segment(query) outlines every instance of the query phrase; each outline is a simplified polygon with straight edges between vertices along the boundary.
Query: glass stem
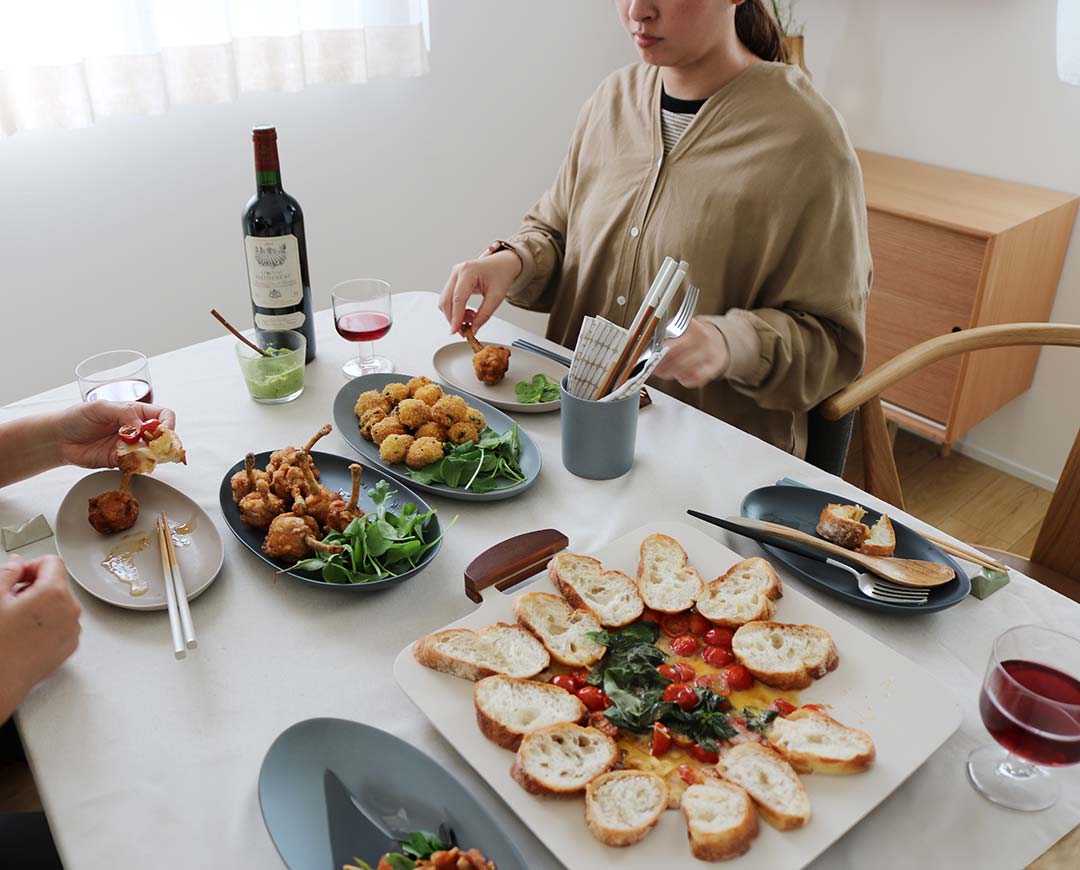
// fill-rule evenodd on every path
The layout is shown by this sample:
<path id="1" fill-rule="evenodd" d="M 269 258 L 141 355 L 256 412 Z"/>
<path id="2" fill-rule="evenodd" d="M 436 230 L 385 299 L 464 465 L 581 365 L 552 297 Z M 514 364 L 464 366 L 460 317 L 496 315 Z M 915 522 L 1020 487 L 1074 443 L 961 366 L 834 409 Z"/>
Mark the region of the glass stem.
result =
<path id="1" fill-rule="evenodd" d="M 1037 767 L 1015 756 L 1010 752 L 999 764 L 996 771 L 1001 775 L 1016 780 L 1022 780 L 1030 778 L 1038 773 Z"/>
<path id="2" fill-rule="evenodd" d="M 361 365 L 368 363 L 372 360 L 374 355 L 373 350 L 373 342 L 360 342 L 358 345 L 358 360 Z"/>

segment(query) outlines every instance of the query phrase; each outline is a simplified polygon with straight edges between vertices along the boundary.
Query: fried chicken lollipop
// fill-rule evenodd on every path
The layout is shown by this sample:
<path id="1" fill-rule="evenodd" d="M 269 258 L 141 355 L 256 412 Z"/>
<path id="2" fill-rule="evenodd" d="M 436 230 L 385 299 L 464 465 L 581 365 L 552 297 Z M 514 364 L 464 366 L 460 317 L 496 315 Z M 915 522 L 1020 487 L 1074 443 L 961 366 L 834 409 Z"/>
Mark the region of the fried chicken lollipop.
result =
<path id="1" fill-rule="evenodd" d="M 509 347 L 494 345 L 483 345 L 476 337 L 472 330 L 471 322 L 462 324 L 461 333 L 470 345 L 474 352 L 473 361 L 474 372 L 478 380 L 488 385 L 498 384 L 503 378 L 508 370 L 511 353 Z"/>
<path id="2" fill-rule="evenodd" d="M 272 520 L 262 546 L 263 552 L 274 558 L 298 561 L 306 557 L 313 550 L 309 541 L 318 539 L 312 537 L 320 534 L 320 530 L 314 518 L 306 515 L 306 506 L 304 497 L 299 487 L 292 488 L 293 507 L 291 512 L 278 515 Z"/>
<path id="3" fill-rule="evenodd" d="M 340 499 L 339 494 L 320 484 L 315 478 L 314 474 L 315 468 L 314 463 L 309 454 L 302 452 L 299 458 L 300 466 L 304 475 L 307 492 L 305 499 L 305 514 L 314 517 L 321 527 L 326 524 L 328 514 L 332 504 Z"/>
<path id="4" fill-rule="evenodd" d="M 317 442 L 332 431 L 332 424 L 324 424 L 312 437 L 302 449 L 291 446 L 272 452 L 266 471 L 272 475 L 279 469 L 296 463 L 297 457 L 300 452 L 310 452 Z"/>
<path id="5" fill-rule="evenodd" d="M 104 535 L 108 535 L 131 528 L 139 517 L 139 502 L 127 489 L 131 478 L 131 472 L 124 472 L 119 489 L 111 491 L 107 491 L 89 499 L 89 521 L 95 530 Z"/>
<path id="6" fill-rule="evenodd" d="M 326 522 L 328 530 L 342 532 L 353 520 L 364 516 L 364 511 L 358 507 L 362 466 L 354 462 L 349 467 L 352 477 L 352 488 L 349 501 L 346 503 L 339 499 L 330 506 Z"/>
<path id="7" fill-rule="evenodd" d="M 245 470 L 236 472 L 232 477 L 230 483 L 234 502 L 239 503 L 247 495 L 256 491 L 256 484 L 260 479 L 269 482 L 270 477 L 265 471 L 254 469 L 255 460 L 253 453 L 249 452 L 245 458 Z"/>
<path id="8" fill-rule="evenodd" d="M 272 493 L 266 479 L 261 479 L 256 482 L 256 490 L 249 493 L 240 500 L 239 507 L 242 522 L 255 528 L 265 529 L 269 527 L 276 516 L 284 512 L 284 504 L 282 500 Z"/>

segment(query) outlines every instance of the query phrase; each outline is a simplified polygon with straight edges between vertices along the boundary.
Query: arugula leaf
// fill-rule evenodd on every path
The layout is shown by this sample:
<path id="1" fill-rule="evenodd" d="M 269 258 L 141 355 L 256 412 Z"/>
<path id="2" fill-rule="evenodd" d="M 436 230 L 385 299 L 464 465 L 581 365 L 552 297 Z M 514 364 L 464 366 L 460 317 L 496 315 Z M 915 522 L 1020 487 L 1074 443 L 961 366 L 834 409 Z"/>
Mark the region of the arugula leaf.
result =
<path id="1" fill-rule="evenodd" d="M 427 859 L 433 852 L 449 850 L 450 846 L 442 842 L 436 835 L 429 832 L 418 831 L 410 834 L 407 840 L 402 842 L 402 852 L 410 857 L 418 859 Z"/>
<path id="2" fill-rule="evenodd" d="M 479 493 L 514 487 L 527 479 L 519 465 L 520 443 L 518 427 L 515 422 L 512 427 L 501 435 L 487 426 L 480 434 L 478 444 L 470 441 L 459 445 L 446 445 L 443 458 L 419 470 L 408 470 L 410 478 L 419 483 L 428 485 L 441 483 L 451 487 L 459 487 Z"/>
<path id="3" fill-rule="evenodd" d="M 531 380 L 518 382 L 515 386 L 515 396 L 519 402 L 527 404 L 549 402 L 558 399 L 560 394 L 559 382 L 542 373 L 538 373 L 531 378 Z"/>

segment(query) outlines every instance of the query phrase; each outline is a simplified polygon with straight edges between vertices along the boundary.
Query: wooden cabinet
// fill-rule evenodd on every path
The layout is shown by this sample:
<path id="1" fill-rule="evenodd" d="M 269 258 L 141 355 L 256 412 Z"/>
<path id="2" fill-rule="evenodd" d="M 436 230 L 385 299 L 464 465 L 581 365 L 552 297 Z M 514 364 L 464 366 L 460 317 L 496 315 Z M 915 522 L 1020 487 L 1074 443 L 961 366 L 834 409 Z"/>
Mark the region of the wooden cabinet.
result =
<path id="1" fill-rule="evenodd" d="M 921 341 L 963 328 L 1009 322 L 1045 322 L 1049 316 L 1077 211 L 1077 196 L 933 166 L 859 150 L 867 201 L 870 244 L 874 263 L 874 279 L 869 301 L 866 372 Z M 937 363 L 908 378 L 884 394 L 887 418 L 947 446 L 1030 386 L 1038 358 L 1038 348 L 1011 348 L 977 352 Z"/>

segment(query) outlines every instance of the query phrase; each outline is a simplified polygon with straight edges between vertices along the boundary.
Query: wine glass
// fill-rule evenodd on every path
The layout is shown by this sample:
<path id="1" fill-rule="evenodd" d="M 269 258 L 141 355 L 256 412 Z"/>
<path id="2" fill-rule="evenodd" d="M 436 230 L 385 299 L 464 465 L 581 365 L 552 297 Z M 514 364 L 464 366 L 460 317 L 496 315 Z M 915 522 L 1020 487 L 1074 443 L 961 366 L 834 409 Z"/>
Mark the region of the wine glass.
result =
<path id="1" fill-rule="evenodd" d="M 373 355 L 373 342 L 385 336 L 392 326 L 391 300 L 391 288 L 387 282 L 376 279 L 353 279 L 339 284 L 332 289 L 332 303 L 335 326 L 339 335 L 349 341 L 358 342 L 358 357 L 344 364 L 343 371 L 348 378 L 355 378 L 366 374 L 391 372 L 395 369 L 390 359 Z"/>
<path id="2" fill-rule="evenodd" d="M 974 787 L 991 801 L 1013 809 L 1032 811 L 1047 809 L 1056 802 L 1061 788 L 1042 767 L 1067 766 L 1080 761 L 1080 640 L 1038 625 L 1022 625 L 1007 630 L 995 640 L 980 697 L 980 713 L 985 726 L 1001 747 L 990 745 L 974 750 L 968 757 L 967 772 Z"/>
<path id="3" fill-rule="evenodd" d="M 153 391 L 148 360 L 141 352 L 130 350 L 115 350 L 97 354 L 82 361 L 75 368 L 76 378 L 83 401 L 107 400 L 121 402 L 153 402 Z"/>

